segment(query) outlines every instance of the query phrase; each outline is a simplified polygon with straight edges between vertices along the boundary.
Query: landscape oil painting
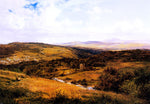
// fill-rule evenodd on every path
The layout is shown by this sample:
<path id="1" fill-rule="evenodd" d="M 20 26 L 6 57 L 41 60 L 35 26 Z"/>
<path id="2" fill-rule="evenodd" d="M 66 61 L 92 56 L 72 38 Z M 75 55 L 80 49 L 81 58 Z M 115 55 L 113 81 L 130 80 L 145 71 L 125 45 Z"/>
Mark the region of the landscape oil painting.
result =
<path id="1" fill-rule="evenodd" d="M 150 5 L 150 0 L 1 0 L 0 7 L 0 104 L 150 104 Z"/>

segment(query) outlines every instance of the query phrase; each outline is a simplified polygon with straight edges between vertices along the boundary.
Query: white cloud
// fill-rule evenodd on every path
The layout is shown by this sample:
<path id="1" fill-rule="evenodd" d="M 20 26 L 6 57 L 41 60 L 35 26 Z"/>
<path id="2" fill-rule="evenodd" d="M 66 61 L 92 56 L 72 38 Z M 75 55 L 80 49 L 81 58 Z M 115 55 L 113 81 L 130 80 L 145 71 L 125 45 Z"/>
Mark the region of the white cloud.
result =
<path id="1" fill-rule="evenodd" d="M 138 18 L 134 19 L 133 21 L 125 20 L 119 21 L 114 25 L 114 29 L 117 31 L 126 32 L 136 32 L 134 33 L 138 32 L 136 33 L 140 32 L 144 32 L 145 28 L 144 30 L 144 24 L 142 20 Z"/>
<path id="2" fill-rule="evenodd" d="M 65 38 L 67 38 L 66 41 L 80 39 L 78 38 L 70 39 L 73 37 L 67 34 L 78 34 L 77 36 L 83 37 L 81 39 L 85 40 L 85 39 L 89 40 L 90 38 L 95 39 L 101 38 L 114 37 L 114 33 L 141 33 L 150 34 L 150 28 L 149 24 L 144 21 L 147 21 L 137 14 L 131 18 L 130 11 L 128 11 L 129 15 L 124 12 L 120 12 L 128 8 L 117 8 L 115 4 L 120 3 L 115 0 L 112 2 L 109 0 L 67 0 L 69 1 L 63 0 L 8 0 L 2 0 L 0 4 L 0 31 L 1 41 L 7 37 L 10 38 L 8 41 L 12 40 L 17 41 L 17 40 L 28 41 L 30 37 L 34 37 L 33 41 L 37 41 L 41 39 L 47 41 L 47 39 L 51 39 L 57 41 L 55 37 L 61 37 L 61 33 L 65 37 L 59 40 L 65 41 Z M 37 3 L 36 7 L 26 8 L 29 6 L 34 6 L 34 3 Z M 105 34 L 105 37 L 100 34 Z M 50 36 L 52 38 L 46 38 Z M 144 35 L 147 37 L 149 35 Z M 148 26 L 144 25 L 147 24 Z M 119 4 L 122 5 L 124 4 Z M 137 36 L 140 37 L 142 36 Z"/>
<path id="3" fill-rule="evenodd" d="M 46 31 L 59 33 L 62 32 L 74 32 L 69 30 L 83 31 L 82 29 L 83 27 L 82 26 L 86 27 L 89 25 L 96 25 L 93 22 L 93 17 L 95 17 L 95 20 L 99 20 L 100 18 L 101 12 L 103 12 L 103 10 L 99 7 L 98 6 L 99 3 L 101 3 L 101 0 L 97 1 L 97 0 L 92 1 L 88 0 L 81 0 L 83 1 L 75 0 L 71 0 L 67 2 L 64 1 L 66 0 L 44 0 L 46 1 L 40 0 L 34 0 L 30 2 L 25 0 L 20 0 L 18 3 L 18 0 L 14 0 L 13 2 L 10 0 L 5 0 L 5 2 L 2 2 L 1 5 L 1 11 L 5 10 L 5 14 L 1 14 L 8 18 L 5 18 L 1 17 L 0 20 L 6 22 L 4 27 L 4 25 L 3 24 L 3 28 L 5 28 L 5 26 L 13 29 L 21 29 L 25 30 L 25 29 L 29 30 L 36 29 L 43 31 L 45 30 Z M 38 9 L 36 10 L 31 10 L 27 8 L 22 8 L 26 5 L 28 5 L 31 3 L 36 3 L 34 2 L 38 2 Z M 12 10 L 12 13 L 8 12 L 9 9 Z"/>

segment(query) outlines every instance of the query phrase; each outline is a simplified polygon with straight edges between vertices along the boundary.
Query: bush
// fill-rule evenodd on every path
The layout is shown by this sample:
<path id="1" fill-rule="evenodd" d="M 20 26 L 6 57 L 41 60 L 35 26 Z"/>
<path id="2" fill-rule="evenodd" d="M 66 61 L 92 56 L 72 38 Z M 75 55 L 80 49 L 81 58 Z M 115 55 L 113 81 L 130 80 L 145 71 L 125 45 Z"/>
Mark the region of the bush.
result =
<path id="1" fill-rule="evenodd" d="M 149 103 L 150 101 L 149 97 L 150 99 L 150 84 L 145 84 L 144 87 L 140 87 L 138 95 L 139 97 L 145 99 L 149 100 Z"/>
<path id="2" fill-rule="evenodd" d="M 104 90 L 111 91 L 109 90 L 118 91 L 119 83 L 119 79 L 117 77 L 110 74 L 102 74 L 99 78 L 99 82 L 96 86 L 97 89 L 102 90 Z"/>
<path id="3" fill-rule="evenodd" d="M 70 80 L 72 79 L 67 77 L 66 80 Z"/>
<path id="4" fill-rule="evenodd" d="M 26 96 L 27 90 L 21 88 L 17 88 L 9 89 L 1 86 L 0 89 L 0 103 L 7 104 L 15 104 L 16 103 L 15 99 L 18 98 Z"/>
<path id="5" fill-rule="evenodd" d="M 147 68 L 141 69 L 123 69 L 119 69 L 119 70 L 112 68 L 106 68 L 99 78 L 99 82 L 96 86 L 97 89 L 102 90 L 110 91 L 121 92 L 130 95 L 134 97 L 138 97 L 144 99 L 149 100 L 150 96 L 150 71 L 148 66 Z"/>
<path id="6" fill-rule="evenodd" d="M 139 88 L 140 86 L 139 93 L 138 94 L 140 98 L 148 99 L 148 101 L 150 97 L 149 93 L 150 95 L 150 70 L 148 66 L 147 68 L 143 69 L 139 69 L 135 71 L 136 76 L 135 80 L 135 84 L 136 83 Z"/>
<path id="7" fill-rule="evenodd" d="M 112 67 L 108 68 L 105 69 L 103 74 L 101 74 L 101 76 L 99 78 L 99 82 L 96 86 L 97 89 L 102 90 L 109 90 L 118 91 L 118 90 L 120 83 L 120 77 L 119 79 L 118 74 L 117 70 L 119 69 L 111 68 Z"/>
<path id="8" fill-rule="evenodd" d="M 135 70 L 135 73 L 136 77 L 137 77 L 135 81 L 137 85 L 142 85 L 143 86 L 148 83 L 150 83 L 150 69 L 148 67 L 144 69 L 141 69 Z"/>
<path id="9" fill-rule="evenodd" d="M 132 95 L 136 97 L 138 97 L 139 87 L 136 85 L 134 80 L 129 81 L 131 80 L 126 80 L 128 81 L 124 81 L 122 85 L 120 87 L 120 91 L 126 94 L 128 94 Z"/>
<path id="10" fill-rule="evenodd" d="M 127 80 L 132 80 L 135 76 L 133 72 L 134 71 L 126 70 L 121 70 L 121 69 L 119 70 L 115 68 L 111 67 L 107 67 L 109 68 L 106 68 L 99 78 L 99 82 L 96 86 L 97 89 L 101 90 L 114 91 L 118 92 L 120 91 L 119 89 L 123 82 Z"/>
<path id="11" fill-rule="evenodd" d="M 87 86 L 87 80 L 85 79 L 81 80 L 79 80 L 78 83 L 82 85 Z"/>
<path id="12" fill-rule="evenodd" d="M 77 84 L 77 82 L 78 81 L 74 80 L 70 83 L 75 84 Z"/>

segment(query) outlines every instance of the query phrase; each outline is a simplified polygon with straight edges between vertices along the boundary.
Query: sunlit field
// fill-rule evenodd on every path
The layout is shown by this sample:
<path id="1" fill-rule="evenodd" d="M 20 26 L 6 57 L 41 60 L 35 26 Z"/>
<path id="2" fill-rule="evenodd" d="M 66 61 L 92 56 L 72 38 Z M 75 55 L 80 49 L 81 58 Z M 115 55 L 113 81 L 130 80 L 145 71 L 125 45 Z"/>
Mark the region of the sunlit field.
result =
<path id="1" fill-rule="evenodd" d="M 83 103 L 91 101 L 92 102 L 116 102 L 116 101 L 121 103 L 126 102 L 127 104 L 127 102 L 131 103 L 131 102 L 136 99 L 133 98 L 129 96 L 115 93 L 113 92 L 109 92 L 94 90 L 89 90 L 75 86 L 76 85 L 71 85 L 64 83 L 59 82 L 52 80 L 41 78 L 36 77 L 32 77 L 32 78 L 23 74 L 19 73 L 12 72 L 8 71 L 0 71 L 1 89 L 1 91 L 5 91 L 6 89 L 8 90 L 10 95 L 18 93 L 19 96 L 15 97 L 17 96 L 12 97 L 13 101 L 17 103 L 30 102 L 41 102 L 39 103 L 49 102 L 53 103 L 53 100 L 59 97 L 61 98 L 57 100 L 66 99 L 74 101 L 74 99 L 80 100 L 76 102 L 81 102 Z M 5 92 L 1 92 L 1 98 L 5 96 L 7 100 L 10 99 L 8 95 L 3 96 L 3 93 L 5 93 Z M 18 81 L 14 78 L 21 76 L 23 77 Z M 137 98 L 138 102 L 143 102 L 142 100 L 138 99 Z M 15 89 L 19 89 L 20 90 L 15 90 Z M 2 101 L 4 100 L 3 98 Z M 6 100 L 5 102 L 7 102 Z M 58 103 L 60 103 L 59 101 Z M 11 76 L 8 76 L 9 75 Z M 7 97 L 8 96 L 8 99 Z M 44 99 L 46 100 L 43 100 Z M 110 101 L 107 101 L 108 100 Z M 42 102 L 43 101 L 45 102 Z"/>

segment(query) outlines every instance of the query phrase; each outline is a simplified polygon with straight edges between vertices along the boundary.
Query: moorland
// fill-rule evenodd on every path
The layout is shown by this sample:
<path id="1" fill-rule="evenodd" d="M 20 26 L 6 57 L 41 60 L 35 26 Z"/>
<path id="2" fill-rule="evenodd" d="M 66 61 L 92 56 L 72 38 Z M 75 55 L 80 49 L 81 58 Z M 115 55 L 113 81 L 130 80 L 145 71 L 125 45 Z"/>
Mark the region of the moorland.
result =
<path id="1" fill-rule="evenodd" d="M 64 104 L 149 104 L 150 102 L 150 63 L 150 49 L 144 49 L 108 50 L 78 47 L 54 45 L 41 43 L 25 43 L 15 42 L 8 44 L 1 44 L 0 47 L 0 104 Z"/>

